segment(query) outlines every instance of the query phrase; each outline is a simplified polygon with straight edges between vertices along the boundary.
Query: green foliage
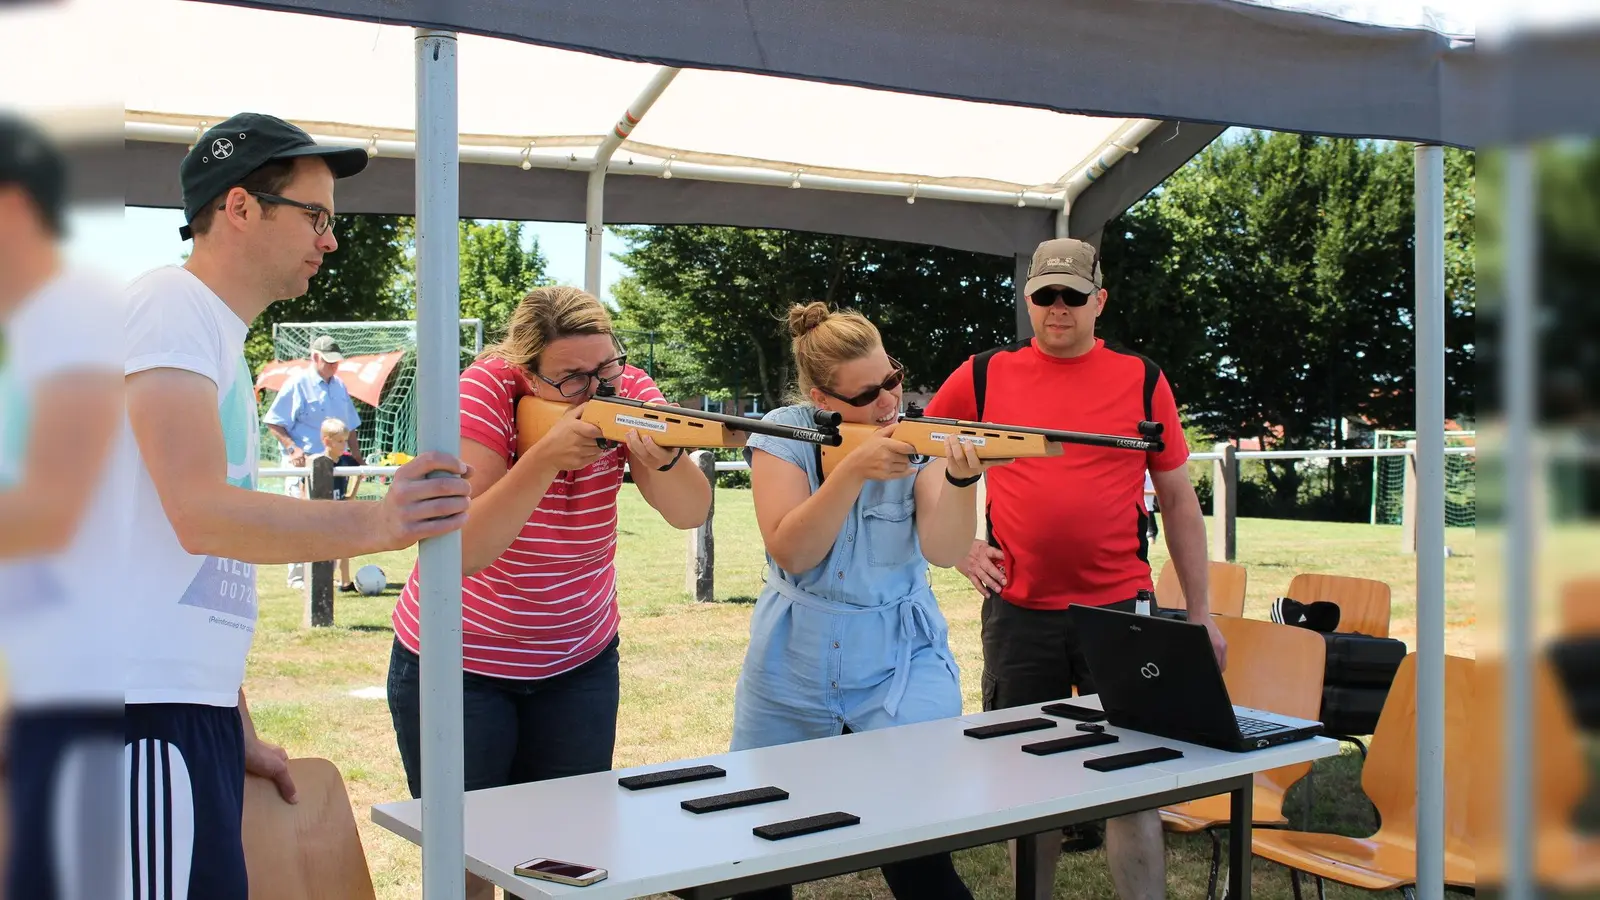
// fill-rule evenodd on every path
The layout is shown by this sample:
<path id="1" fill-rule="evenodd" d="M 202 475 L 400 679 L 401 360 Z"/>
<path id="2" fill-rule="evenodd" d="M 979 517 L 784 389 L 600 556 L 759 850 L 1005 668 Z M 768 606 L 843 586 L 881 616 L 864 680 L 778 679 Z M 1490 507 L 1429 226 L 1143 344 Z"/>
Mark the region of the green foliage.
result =
<path id="1" fill-rule="evenodd" d="M 1414 421 L 1414 230 L 1413 149 L 1405 145 L 1253 132 L 1211 146 L 1106 229 L 1104 254 L 1110 298 L 1099 332 L 1161 362 L 1189 419 L 1211 435 L 1259 440 L 1268 449 L 1342 445 L 1342 421 L 1359 419 L 1376 428 L 1410 427 Z M 1447 414 L 1470 419 L 1474 401 L 1474 207 L 1471 154 L 1446 151 Z M 1342 517 L 1364 512 L 1370 492 L 1370 462 L 1332 463 L 1324 492 Z M 1262 467 L 1259 512 L 1281 512 L 1305 505 L 1301 467 L 1274 462 Z M 1252 492 L 1241 490 L 1241 515 Z"/>
<path id="2" fill-rule="evenodd" d="M 971 352 L 1011 340 L 1014 327 L 1012 265 L 1007 259 L 925 246 L 796 232 L 721 227 L 679 226 L 616 228 L 629 249 L 617 257 L 635 272 L 614 289 L 620 327 L 654 332 L 668 344 L 656 350 L 657 378 L 669 396 L 718 395 L 731 389 L 760 397 L 767 408 L 780 404 L 794 381 L 786 316 L 790 304 L 815 300 L 860 310 L 879 327 L 889 351 L 907 366 L 913 387 L 934 388 Z"/>
<path id="3" fill-rule="evenodd" d="M 482 318 L 486 342 L 492 342 L 501 332 L 515 307 L 532 288 L 554 283 L 547 275 L 547 261 L 535 240 L 529 250 L 522 249 L 523 225 L 519 222 L 482 222 L 463 220 L 460 224 L 460 296 L 461 318 Z"/>

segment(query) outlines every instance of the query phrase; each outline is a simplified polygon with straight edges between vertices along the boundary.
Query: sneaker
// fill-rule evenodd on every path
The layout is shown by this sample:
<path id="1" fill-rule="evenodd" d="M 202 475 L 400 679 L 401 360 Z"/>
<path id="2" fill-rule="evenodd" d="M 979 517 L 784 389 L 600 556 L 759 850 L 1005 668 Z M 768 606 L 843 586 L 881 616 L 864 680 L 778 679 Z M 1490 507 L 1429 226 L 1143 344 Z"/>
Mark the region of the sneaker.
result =
<path id="1" fill-rule="evenodd" d="M 341 584 L 338 590 L 342 593 L 355 593 L 357 589 L 354 583 L 346 583 L 342 585 Z"/>

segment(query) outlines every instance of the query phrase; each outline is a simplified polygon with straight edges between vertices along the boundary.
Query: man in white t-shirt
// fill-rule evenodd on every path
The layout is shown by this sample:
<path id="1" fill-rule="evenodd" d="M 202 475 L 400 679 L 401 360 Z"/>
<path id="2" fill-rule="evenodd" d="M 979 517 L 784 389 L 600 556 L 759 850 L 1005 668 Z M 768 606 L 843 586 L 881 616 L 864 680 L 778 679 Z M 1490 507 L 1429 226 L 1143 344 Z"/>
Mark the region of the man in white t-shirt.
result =
<path id="1" fill-rule="evenodd" d="M 0 647 L 9 681 L 11 720 L 1 752 L 9 768 L 10 849 L 0 895 L 41 900 L 117 896 L 124 882 L 119 869 L 90 861 L 114 859 L 123 841 L 118 790 L 122 782 L 123 684 L 117 661 L 123 628 L 117 617 L 122 587 L 120 551 L 126 532 L 128 465 L 110 452 L 122 417 L 121 301 L 115 285 L 64 265 L 60 248 L 66 168 L 60 153 L 31 124 L 0 114 Z"/>
<path id="2" fill-rule="evenodd" d="M 146 896 L 223 900 L 245 900 L 247 884 L 240 833 L 244 773 L 273 778 L 285 800 L 295 799 L 284 751 L 256 737 L 242 689 L 245 660 L 256 626 L 255 565 L 366 555 L 401 548 L 462 526 L 469 490 L 461 461 L 438 453 L 423 454 L 399 470 L 384 500 L 374 503 L 307 501 L 256 490 L 259 440 L 256 403 L 243 351 L 248 325 L 272 303 L 304 295 L 326 255 L 335 250 L 334 180 L 359 173 L 368 161 L 363 150 L 317 146 L 303 130 L 271 116 L 242 113 L 201 135 L 180 166 L 185 220 L 179 236 L 195 240 L 186 264 L 153 270 L 130 286 L 126 334 L 127 452 L 135 464 L 127 574 L 120 588 L 129 611 L 126 752 L 130 822 L 128 879 Z"/>

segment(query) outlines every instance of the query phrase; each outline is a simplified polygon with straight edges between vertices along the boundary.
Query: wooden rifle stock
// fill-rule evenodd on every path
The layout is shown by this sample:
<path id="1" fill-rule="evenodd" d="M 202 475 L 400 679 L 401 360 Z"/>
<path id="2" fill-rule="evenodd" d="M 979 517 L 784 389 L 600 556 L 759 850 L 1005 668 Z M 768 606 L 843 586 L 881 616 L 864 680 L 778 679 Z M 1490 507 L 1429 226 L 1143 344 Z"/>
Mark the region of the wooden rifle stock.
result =
<path id="1" fill-rule="evenodd" d="M 895 427 L 892 437 L 910 444 L 915 448 L 914 458 L 939 458 L 945 455 L 944 441 L 948 435 L 954 434 L 963 442 L 973 445 L 980 459 L 1010 459 L 1061 456 L 1063 443 L 1160 453 L 1165 447 L 1160 435 L 1164 427 L 1158 422 L 1139 422 L 1140 437 L 1066 431 L 928 417 L 914 404 L 909 404 L 906 413 Z M 843 440 L 838 446 L 822 448 L 822 468 L 824 477 L 830 474 L 848 454 L 863 444 L 879 430 L 877 426 L 846 423 L 838 427 Z"/>
<path id="2" fill-rule="evenodd" d="M 602 446 L 624 442 L 629 429 L 650 436 L 658 446 L 670 448 L 726 448 L 743 446 L 749 434 L 762 434 L 826 446 L 838 445 L 843 440 L 838 430 L 838 414 L 818 410 L 815 428 L 783 425 L 750 418 L 640 401 L 616 396 L 607 384 L 586 404 L 580 418 L 600 428 Z M 518 459 L 522 457 L 540 439 L 572 408 L 571 404 L 555 402 L 528 395 L 518 401 L 516 413 Z"/>

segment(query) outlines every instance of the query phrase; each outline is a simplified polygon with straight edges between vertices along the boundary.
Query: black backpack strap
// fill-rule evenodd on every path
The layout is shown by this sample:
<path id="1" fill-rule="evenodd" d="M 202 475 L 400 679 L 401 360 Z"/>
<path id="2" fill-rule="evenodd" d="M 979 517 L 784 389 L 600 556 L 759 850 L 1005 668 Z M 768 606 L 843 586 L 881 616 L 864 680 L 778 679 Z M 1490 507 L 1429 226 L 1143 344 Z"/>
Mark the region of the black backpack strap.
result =
<path id="1" fill-rule="evenodd" d="M 1144 366 L 1143 401 L 1144 421 L 1153 421 L 1153 394 L 1161 373 L 1159 367 L 1150 359 L 1141 355 L 1140 357 Z"/>
<path id="2" fill-rule="evenodd" d="M 975 420 L 982 421 L 985 407 L 988 365 L 995 353 L 999 352 L 999 348 L 994 348 L 978 354 L 973 357 L 972 373 L 975 402 Z"/>
<path id="3" fill-rule="evenodd" d="M 1018 350 L 1028 345 L 1029 339 L 1016 344 L 989 349 L 972 357 L 972 373 L 975 402 L 975 421 L 984 421 L 987 381 L 987 371 L 991 358 L 998 353 Z"/>

